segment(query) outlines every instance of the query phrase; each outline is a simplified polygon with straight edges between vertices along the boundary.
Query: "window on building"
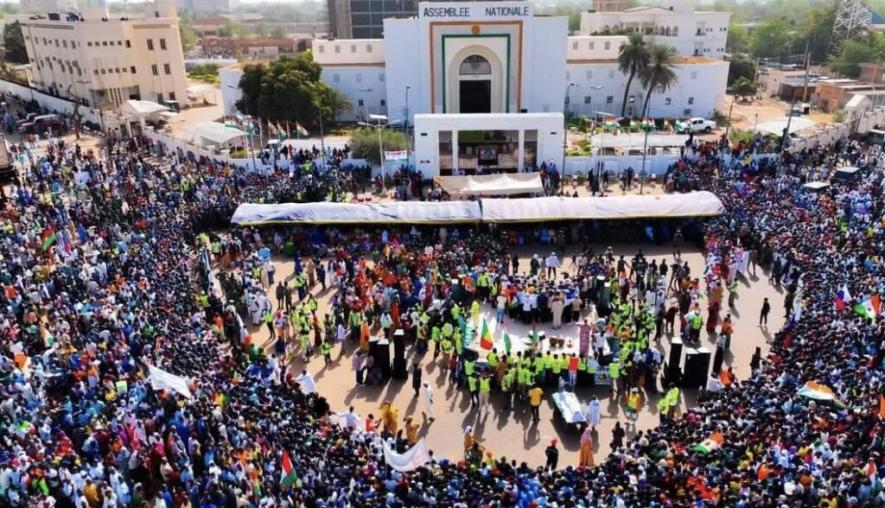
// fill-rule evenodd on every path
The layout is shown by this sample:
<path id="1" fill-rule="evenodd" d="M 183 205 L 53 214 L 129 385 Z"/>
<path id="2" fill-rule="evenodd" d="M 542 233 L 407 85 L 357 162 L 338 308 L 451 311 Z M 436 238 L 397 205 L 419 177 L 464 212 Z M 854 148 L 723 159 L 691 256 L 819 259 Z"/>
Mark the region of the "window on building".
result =
<path id="1" fill-rule="evenodd" d="M 101 69 L 100 72 L 103 75 L 107 74 L 106 73 L 106 69 Z M 51 68 L 51 65 L 50 66 Z"/>
<path id="2" fill-rule="evenodd" d="M 366 52 L 368 53 L 372 53 L 373 51 L 373 47 L 371 44 L 367 44 L 366 47 Z"/>
<path id="3" fill-rule="evenodd" d="M 580 44 L 576 41 L 573 41 L 572 45 L 572 49 L 574 50 L 578 50 L 578 44 Z"/>
<path id="4" fill-rule="evenodd" d="M 322 45 L 322 44 L 318 46 L 318 52 L 320 53 L 324 53 L 325 51 L 325 45 Z"/>
<path id="5" fill-rule="evenodd" d="M 121 72 L 120 68 L 115 68 L 114 71 L 115 73 L 119 74 Z"/>
<path id="6" fill-rule="evenodd" d="M 134 66 L 130 66 L 130 71 L 132 74 L 136 74 L 136 67 Z"/>
<path id="7" fill-rule="evenodd" d="M 48 45 L 47 39 L 44 36 L 43 40 L 43 44 L 45 45 Z"/>
<path id="8" fill-rule="evenodd" d="M 62 47 L 66 49 L 68 46 L 67 40 L 62 40 Z"/>
<path id="9" fill-rule="evenodd" d="M 99 70 L 97 69 L 94 70 L 94 75 L 98 75 L 99 74 Z"/>
<path id="10" fill-rule="evenodd" d="M 335 53 L 338 54 L 340 53 L 341 49 L 339 45 L 335 45 Z"/>
<path id="11" fill-rule="evenodd" d="M 147 39 L 147 47 L 149 51 L 153 51 L 154 49 L 153 40 L 151 39 Z"/>
<path id="12" fill-rule="evenodd" d="M 171 75 L 171 68 L 170 64 L 166 63 L 165 65 L 164 63 L 164 73 L 167 75 Z"/>
<path id="13" fill-rule="evenodd" d="M 71 41 L 71 47 L 72 49 L 76 49 L 77 45 L 78 44 L 74 41 Z"/>
<path id="14" fill-rule="evenodd" d="M 163 93 L 158 93 L 157 95 L 157 99 L 158 103 L 162 103 L 164 101 L 164 97 Z"/>
<path id="15" fill-rule="evenodd" d="M 102 45 L 104 46 L 108 46 L 108 41 L 102 41 Z"/>
<path id="16" fill-rule="evenodd" d="M 595 49 L 595 43 L 592 41 L 591 40 L 588 44 L 588 49 L 593 50 Z"/>
<path id="17" fill-rule="evenodd" d="M 386 105 L 386 100 L 382 99 L 381 101 L 380 99 L 380 105 L 381 107 L 385 107 Z"/>
<path id="18" fill-rule="evenodd" d="M 88 47 L 92 47 L 92 45 L 93 45 L 91 41 L 88 41 L 87 44 Z"/>
<path id="19" fill-rule="evenodd" d="M 611 46 L 611 45 L 610 41 L 606 41 L 605 43 L 604 41 L 604 49 L 606 50 L 610 50 Z"/>
<path id="20" fill-rule="evenodd" d="M 613 102 L 613 96 L 610 95 L 606 97 L 606 103 L 608 104 L 612 104 Z"/>
<path id="21" fill-rule="evenodd" d="M 378 81 L 383 83 L 385 80 L 385 74 L 382 72 L 378 74 Z"/>
<path id="22" fill-rule="evenodd" d="M 169 95 L 169 99 L 170 101 L 174 101 L 176 100 L 176 96 L 174 92 L 170 92 Z"/>
<path id="23" fill-rule="evenodd" d="M 123 73 L 127 73 L 129 72 L 127 68 L 123 67 L 122 70 Z"/>
<path id="24" fill-rule="evenodd" d="M 666 97 L 665 100 L 665 105 L 671 105 L 671 97 Z"/>
<path id="25" fill-rule="evenodd" d="M 159 41 L 161 50 L 165 50 L 167 49 L 166 45 L 166 41 L 165 38 L 160 38 Z"/>
<path id="26" fill-rule="evenodd" d="M 694 97 L 689 97 L 688 99 L 688 103 L 689 105 L 693 105 L 694 103 Z"/>
<path id="27" fill-rule="evenodd" d="M 358 107 L 363 107 L 364 103 L 363 99 L 358 99 Z"/>
<path id="28" fill-rule="evenodd" d="M 584 96 L 584 104 L 591 104 L 592 102 L 592 97 L 590 96 Z"/>
<path id="29" fill-rule="evenodd" d="M 152 64 L 152 74 L 155 76 L 159 76 L 158 67 L 156 64 Z"/>
<path id="30" fill-rule="evenodd" d="M 357 49 L 357 48 L 356 44 L 351 44 L 350 49 L 351 53 L 356 53 Z"/>
<path id="31" fill-rule="evenodd" d="M 54 41 L 56 47 L 59 47 L 59 41 L 60 40 L 56 39 Z"/>
<path id="32" fill-rule="evenodd" d="M 131 42 L 130 40 L 126 40 L 125 43 L 126 48 L 131 48 Z"/>

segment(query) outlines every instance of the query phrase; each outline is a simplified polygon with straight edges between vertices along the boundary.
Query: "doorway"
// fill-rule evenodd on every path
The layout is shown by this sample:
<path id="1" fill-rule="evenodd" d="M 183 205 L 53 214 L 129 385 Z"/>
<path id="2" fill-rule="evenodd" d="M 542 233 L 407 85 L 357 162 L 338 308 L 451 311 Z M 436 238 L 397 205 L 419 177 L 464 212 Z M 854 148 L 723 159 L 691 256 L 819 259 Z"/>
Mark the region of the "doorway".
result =
<path id="1" fill-rule="evenodd" d="M 460 108 L 460 113 L 491 113 L 491 80 L 462 80 L 459 84 Z"/>

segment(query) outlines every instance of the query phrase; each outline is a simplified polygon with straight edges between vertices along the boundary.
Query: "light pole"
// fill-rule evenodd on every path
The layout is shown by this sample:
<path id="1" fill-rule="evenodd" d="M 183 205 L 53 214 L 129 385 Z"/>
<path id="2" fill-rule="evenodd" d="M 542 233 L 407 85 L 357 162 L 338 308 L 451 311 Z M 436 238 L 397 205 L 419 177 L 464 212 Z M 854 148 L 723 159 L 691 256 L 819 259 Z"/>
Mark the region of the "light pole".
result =
<path id="1" fill-rule="evenodd" d="M 376 120 L 378 124 L 374 124 L 367 122 L 358 122 L 358 125 L 375 129 L 378 137 L 379 155 L 379 159 L 381 166 L 382 185 L 386 192 L 385 169 L 383 147 L 381 134 L 381 130 L 385 128 L 399 125 L 400 121 L 388 121 L 388 117 L 385 115 L 369 115 L 371 120 Z M 386 123 L 382 123 L 383 121 L 387 121 Z"/>
<path id="2" fill-rule="evenodd" d="M 600 165 L 603 160 L 604 154 L 604 117 L 603 119 L 603 126 L 602 131 L 600 134 L 600 142 L 599 159 L 597 162 L 597 182 L 601 189 L 602 184 L 601 177 L 601 169 Z M 591 139 L 592 141 L 592 135 L 595 134 L 595 128 L 597 124 L 597 115 L 595 112 L 591 111 L 593 115 Z M 589 86 L 590 90 L 597 91 L 602 90 L 605 86 L 599 85 Z M 605 113 L 606 105 L 605 100 L 602 102 L 604 111 Z M 588 181 L 590 181 L 592 175 L 588 175 Z M 592 103 L 591 108 L 592 110 Z"/>
<path id="3" fill-rule="evenodd" d="M 643 154 L 642 165 L 640 173 L 640 195 L 642 195 L 644 190 L 644 183 L 645 175 L 647 174 L 646 169 L 646 163 L 648 140 L 649 131 L 653 128 L 653 124 L 651 127 L 647 125 L 642 127 L 645 132 L 644 139 Z M 651 101 L 651 97 L 650 95 L 645 113 L 650 117 Z M 644 123 L 644 117 L 643 120 Z"/>
<path id="4" fill-rule="evenodd" d="M 409 122 L 409 101 L 408 103 L 409 97 L 410 85 L 405 85 L 405 110 L 404 125 L 404 129 L 408 134 Z"/>
<path id="5" fill-rule="evenodd" d="M 565 167 L 567 147 L 567 135 L 568 131 L 567 120 L 567 110 L 569 103 L 569 93 L 571 88 L 578 85 L 574 82 L 570 82 L 566 88 L 565 93 L 563 115 L 564 113 L 563 134 L 563 142 L 562 165 L 560 172 L 560 194 L 564 196 L 564 185 Z"/>

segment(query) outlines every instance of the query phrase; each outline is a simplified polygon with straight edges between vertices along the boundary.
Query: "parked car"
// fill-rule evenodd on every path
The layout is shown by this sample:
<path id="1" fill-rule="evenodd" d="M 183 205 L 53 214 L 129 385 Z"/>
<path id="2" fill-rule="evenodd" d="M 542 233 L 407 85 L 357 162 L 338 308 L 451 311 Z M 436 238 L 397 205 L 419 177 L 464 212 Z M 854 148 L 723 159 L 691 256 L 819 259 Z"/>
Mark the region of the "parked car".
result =
<path id="1" fill-rule="evenodd" d="M 675 130 L 679 133 L 686 134 L 692 132 L 696 133 L 703 132 L 709 133 L 713 131 L 717 126 L 715 122 L 713 121 L 698 117 L 694 117 L 684 121 L 677 122 Z"/>
<path id="2" fill-rule="evenodd" d="M 50 129 L 55 133 L 61 132 L 64 128 L 64 123 L 58 115 L 52 114 L 35 116 L 32 121 L 24 123 L 20 125 L 20 130 L 25 133 L 43 133 Z"/>

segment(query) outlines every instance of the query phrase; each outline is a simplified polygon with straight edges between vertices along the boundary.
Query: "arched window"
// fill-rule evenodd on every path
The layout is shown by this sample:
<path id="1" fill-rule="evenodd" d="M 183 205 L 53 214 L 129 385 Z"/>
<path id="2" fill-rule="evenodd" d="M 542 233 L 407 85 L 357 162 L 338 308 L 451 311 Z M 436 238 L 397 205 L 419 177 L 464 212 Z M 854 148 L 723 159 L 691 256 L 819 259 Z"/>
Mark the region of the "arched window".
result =
<path id="1" fill-rule="evenodd" d="M 491 66 L 487 59 L 479 55 L 471 55 L 462 61 L 459 68 L 460 75 L 491 75 Z"/>
<path id="2" fill-rule="evenodd" d="M 672 29 L 672 36 L 678 36 L 678 26 L 674 26 Z"/>

